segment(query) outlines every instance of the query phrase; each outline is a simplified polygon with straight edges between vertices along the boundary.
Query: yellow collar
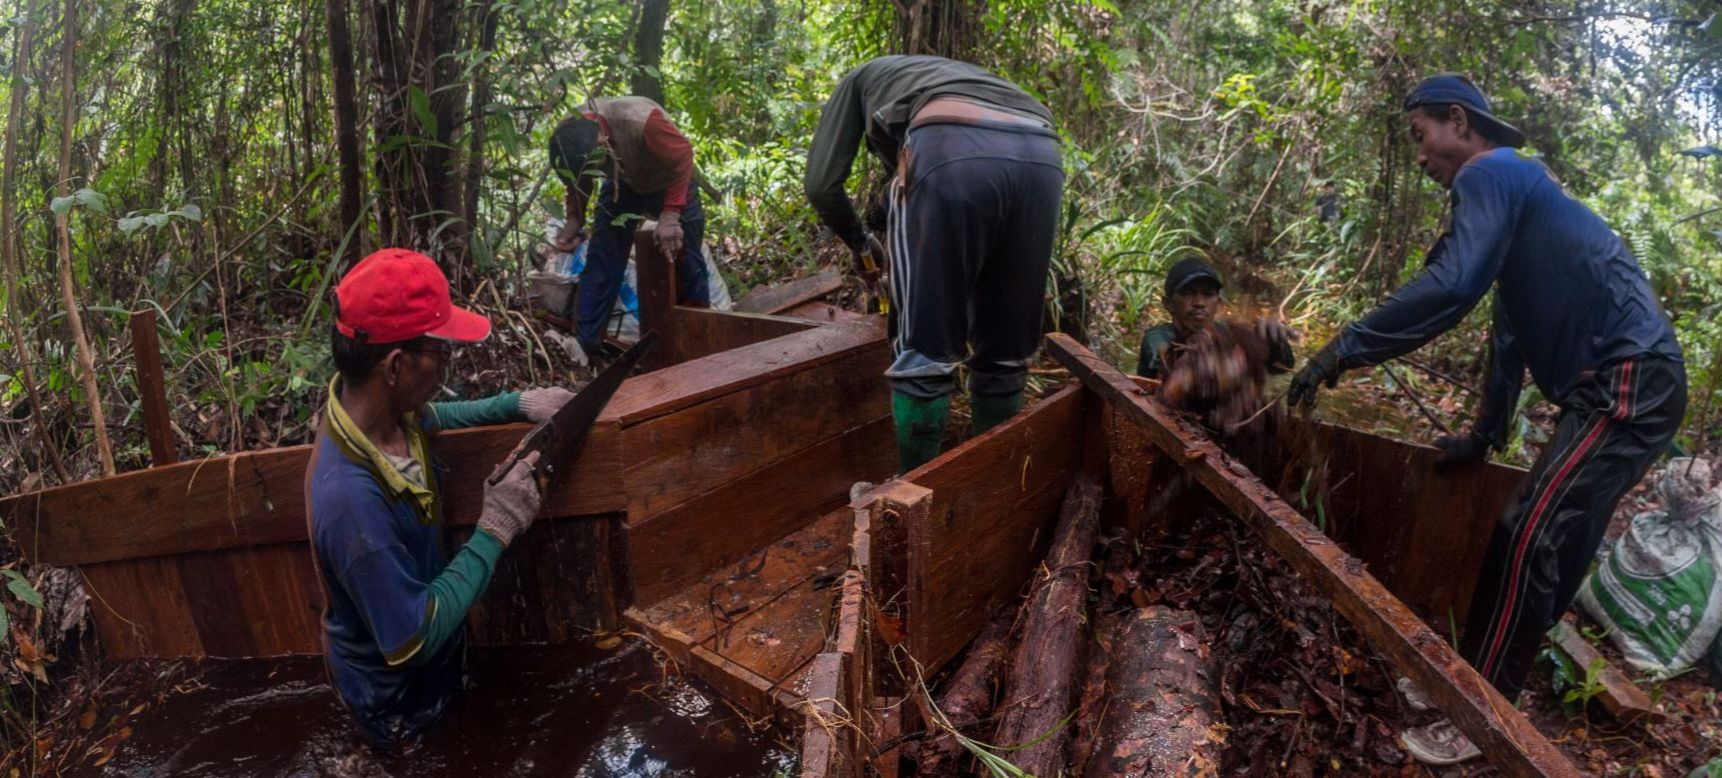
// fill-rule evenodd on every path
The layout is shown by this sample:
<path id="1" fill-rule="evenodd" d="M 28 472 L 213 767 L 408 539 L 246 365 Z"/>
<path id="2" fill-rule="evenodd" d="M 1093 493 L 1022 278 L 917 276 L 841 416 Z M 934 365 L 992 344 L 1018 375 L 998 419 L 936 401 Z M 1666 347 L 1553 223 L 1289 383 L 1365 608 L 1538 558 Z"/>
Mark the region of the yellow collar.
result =
<path id="1" fill-rule="evenodd" d="M 343 450 L 366 465 L 379 479 L 390 494 L 397 497 L 411 497 L 423 524 L 430 524 L 436 521 L 438 496 L 428 448 L 428 438 L 419 422 L 417 413 L 407 413 L 401 420 L 408 439 L 409 453 L 419 463 L 425 475 L 426 486 L 418 486 L 402 475 L 392 461 L 366 437 L 339 402 L 340 379 L 338 375 L 331 380 L 325 414 L 329 430 Z"/>

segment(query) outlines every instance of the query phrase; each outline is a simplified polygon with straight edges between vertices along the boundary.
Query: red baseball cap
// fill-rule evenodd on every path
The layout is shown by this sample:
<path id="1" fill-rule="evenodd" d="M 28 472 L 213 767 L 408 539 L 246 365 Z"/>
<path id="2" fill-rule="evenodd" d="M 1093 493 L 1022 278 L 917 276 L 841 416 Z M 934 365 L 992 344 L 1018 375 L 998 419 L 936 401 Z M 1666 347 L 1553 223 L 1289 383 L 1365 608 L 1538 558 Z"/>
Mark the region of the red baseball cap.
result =
<path id="1" fill-rule="evenodd" d="M 347 272 L 335 290 L 337 301 L 337 329 L 344 335 L 375 344 L 395 343 L 423 336 L 462 342 L 476 342 L 486 338 L 492 326 L 486 317 L 452 305 L 447 279 L 433 260 L 419 253 L 399 248 L 387 248 L 367 256 Z"/>

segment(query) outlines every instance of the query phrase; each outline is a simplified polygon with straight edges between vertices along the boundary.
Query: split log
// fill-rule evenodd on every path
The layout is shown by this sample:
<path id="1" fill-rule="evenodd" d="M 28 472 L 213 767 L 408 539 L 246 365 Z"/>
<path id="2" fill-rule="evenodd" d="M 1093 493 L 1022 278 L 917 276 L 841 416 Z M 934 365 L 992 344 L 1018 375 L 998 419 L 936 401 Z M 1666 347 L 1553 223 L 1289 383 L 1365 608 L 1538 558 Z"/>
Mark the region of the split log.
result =
<path id="1" fill-rule="evenodd" d="M 994 684 L 1009 647 L 1010 630 L 1015 618 L 1015 608 L 1002 608 L 971 645 L 962 665 L 951 676 L 937 702 L 938 710 L 952 729 L 973 733 L 974 726 L 993 708 Z M 956 738 L 947 731 L 934 726 L 934 737 L 923 745 L 917 760 L 917 776 L 945 776 L 957 774 L 956 767 L 964 752 Z"/>
<path id="2" fill-rule="evenodd" d="M 1155 605 L 1135 612 L 1120 630 L 1106 675 L 1110 699 L 1098 728 L 1097 745 L 1086 775 L 1090 778 L 1165 776 L 1217 776 L 1224 742 L 1224 720 L 1219 701 L 1214 664 L 1205 645 L 1197 637 L 1201 626 L 1195 614 Z"/>
<path id="3" fill-rule="evenodd" d="M 997 717 L 1001 722 L 994 741 L 1002 746 L 1030 745 L 1003 754 L 1012 764 L 1034 776 L 1054 776 L 1065 772 L 1072 697 L 1077 684 L 1090 558 L 1097 531 L 1101 486 L 1096 478 L 1082 474 L 1067 491 L 1053 545 L 1044 567 L 1036 572 L 1037 579 L 1025 606 L 1021 637 L 1012 656 L 1012 663 Z"/>

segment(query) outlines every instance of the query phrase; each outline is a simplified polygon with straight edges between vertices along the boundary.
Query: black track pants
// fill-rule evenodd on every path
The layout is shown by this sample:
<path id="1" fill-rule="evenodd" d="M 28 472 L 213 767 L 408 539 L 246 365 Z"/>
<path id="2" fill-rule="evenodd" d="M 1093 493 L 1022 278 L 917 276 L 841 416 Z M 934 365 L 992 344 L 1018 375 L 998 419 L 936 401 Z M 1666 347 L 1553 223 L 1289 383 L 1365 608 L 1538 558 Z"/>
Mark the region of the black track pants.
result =
<path id="1" fill-rule="evenodd" d="M 1585 376 L 1565 399 L 1554 434 L 1492 536 L 1468 614 L 1461 654 L 1509 700 L 1521 690 L 1543 637 L 1571 604 L 1599 546 L 1616 505 L 1668 446 L 1683 419 L 1686 403 L 1686 378 L 1682 363 L 1647 356 L 1614 363 Z"/>
<path id="2" fill-rule="evenodd" d="M 886 374 L 893 390 L 928 399 L 953 392 L 957 365 L 968 361 L 972 393 L 1001 396 L 1022 390 L 1030 359 L 1038 348 L 1047 274 L 1057 230 L 1063 177 L 1058 139 L 1047 129 L 1003 123 L 930 123 L 910 130 L 892 192 L 889 230 L 892 298 L 896 305 L 895 360 Z"/>

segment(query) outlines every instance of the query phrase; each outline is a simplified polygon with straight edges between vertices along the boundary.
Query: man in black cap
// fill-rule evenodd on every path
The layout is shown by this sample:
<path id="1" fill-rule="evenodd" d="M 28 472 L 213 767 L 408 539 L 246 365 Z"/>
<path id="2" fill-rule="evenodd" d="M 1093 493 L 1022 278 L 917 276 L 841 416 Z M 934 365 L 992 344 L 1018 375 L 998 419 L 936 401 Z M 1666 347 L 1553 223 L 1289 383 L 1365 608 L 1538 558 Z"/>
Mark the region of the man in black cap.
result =
<path id="1" fill-rule="evenodd" d="M 1451 193 L 1452 225 L 1429 252 L 1424 271 L 1368 315 L 1349 325 L 1295 376 L 1289 397 L 1293 405 L 1313 403 L 1319 385 L 1333 386 L 1342 370 L 1379 363 L 1410 352 L 1455 326 L 1493 286 L 1492 367 L 1476 423 L 1467 433 L 1440 438 L 1438 468 L 1484 461 L 1490 448 L 1503 449 L 1526 369 L 1546 397 L 1562 409 L 1555 432 L 1494 533 L 1479 576 L 1460 646 L 1461 654 L 1509 700 L 1519 693 L 1542 638 L 1572 602 L 1617 503 L 1670 442 L 1685 415 L 1686 383 L 1681 348 L 1640 267 L 1620 237 L 1584 205 L 1567 194 L 1534 155 L 1519 151 L 1524 134 L 1492 115 L 1486 97 L 1465 77 L 1443 73 L 1423 80 L 1405 102 L 1419 167 Z M 1480 753 L 1448 720 L 1404 732 L 1400 739 L 1415 758 L 1433 764 L 1456 764 Z"/>
<path id="2" fill-rule="evenodd" d="M 1161 302 L 1173 321 L 1150 328 L 1144 335 L 1139 353 L 1137 374 L 1155 380 L 1163 377 L 1191 337 L 1211 325 L 1219 309 L 1223 283 L 1217 271 L 1205 261 L 1192 257 L 1177 262 L 1167 273 Z M 1298 336 L 1286 325 L 1269 316 L 1257 320 L 1256 330 L 1272 348 L 1268 368 L 1270 372 L 1283 373 L 1296 363 L 1291 344 Z"/>
<path id="3" fill-rule="evenodd" d="M 887 371 L 902 471 L 910 470 L 938 455 L 960 364 L 968 366 L 973 428 L 976 435 L 1012 416 L 1020 408 L 1030 361 L 1039 344 L 1047 274 L 1058 225 L 1063 177 L 1060 146 L 1048 109 L 1016 85 L 975 65 L 934 56 L 884 56 L 862 64 L 843 77 L 826 103 L 808 155 L 804 189 L 818 216 L 847 244 L 864 276 L 866 257 L 881 265 L 888 255 L 878 239 L 868 234 L 843 188 L 862 142 L 895 174 L 889 194 L 890 285 L 896 323 L 893 364 Z"/>

